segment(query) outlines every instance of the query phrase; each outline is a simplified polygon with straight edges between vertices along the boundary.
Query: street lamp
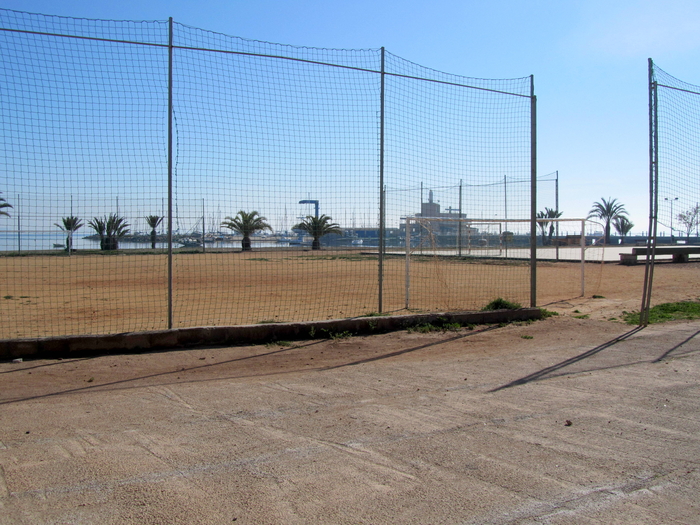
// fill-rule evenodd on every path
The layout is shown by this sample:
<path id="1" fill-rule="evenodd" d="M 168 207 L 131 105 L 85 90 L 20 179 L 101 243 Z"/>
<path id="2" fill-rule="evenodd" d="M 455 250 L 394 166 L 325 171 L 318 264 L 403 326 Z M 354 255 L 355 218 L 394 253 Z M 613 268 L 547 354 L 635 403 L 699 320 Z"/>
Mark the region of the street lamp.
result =
<path id="1" fill-rule="evenodd" d="M 672 223 L 673 225 L 673 201 L 677 201 L 678 197 L 674 198 L 665 198 L 663 199 L 670 202 L 671 219 L 670 217 L 671 242 L 673 245 L 674 239 L 673 228 Z"/>

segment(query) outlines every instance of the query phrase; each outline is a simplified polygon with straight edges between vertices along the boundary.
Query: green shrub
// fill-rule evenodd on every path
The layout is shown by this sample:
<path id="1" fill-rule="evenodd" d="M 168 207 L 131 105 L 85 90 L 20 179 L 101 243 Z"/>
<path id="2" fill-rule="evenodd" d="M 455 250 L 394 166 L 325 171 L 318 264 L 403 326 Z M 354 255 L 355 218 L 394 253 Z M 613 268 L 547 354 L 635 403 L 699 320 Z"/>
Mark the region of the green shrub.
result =
<path id="1" fill-rule="evenodd" d="M 483 307 L 481 311 L 506 310 L 512 310 L 521 308 L 521 305 L 518 303 L 511 302 L 499 297 L 493 300 Z"/>

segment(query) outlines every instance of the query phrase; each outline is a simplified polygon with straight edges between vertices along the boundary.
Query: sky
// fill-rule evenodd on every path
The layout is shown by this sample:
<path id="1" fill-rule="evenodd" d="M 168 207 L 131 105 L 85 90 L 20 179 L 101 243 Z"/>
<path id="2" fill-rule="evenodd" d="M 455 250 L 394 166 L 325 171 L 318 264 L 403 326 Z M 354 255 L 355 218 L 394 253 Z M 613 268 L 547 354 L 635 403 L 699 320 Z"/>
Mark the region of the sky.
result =
<path id="1" fill-rule="evenodd" d="M 0 7 L 29 12 L 85 18 L 129 20 L 173 20 L 187 25 L 244 38 L 309 47 L 363 49 L 384 47 L 393 54 L 433 69 L 466 76 L 485 78 L 513 78 L 534 75 L 537 105 L 538 174 L 559 173 L 559 208 L 567 218 L 587 217 L 593 202 L 614 197 L 624 204 L 635 226 L 632 233 L 640 233 L 648 229 L 648 114 L 647 59 L 651 57 L 657 65 L 675 77 L 693 84 L 700 84 L 700 2 L 693 0 L 648 1 L 644 0 L 494 0 L 477 2 L 460 0 L 345 1 L 297 0 L 212 0 L 194 2 L 189 0 L 96 2 L 92 0 L 5 0 Z"/>

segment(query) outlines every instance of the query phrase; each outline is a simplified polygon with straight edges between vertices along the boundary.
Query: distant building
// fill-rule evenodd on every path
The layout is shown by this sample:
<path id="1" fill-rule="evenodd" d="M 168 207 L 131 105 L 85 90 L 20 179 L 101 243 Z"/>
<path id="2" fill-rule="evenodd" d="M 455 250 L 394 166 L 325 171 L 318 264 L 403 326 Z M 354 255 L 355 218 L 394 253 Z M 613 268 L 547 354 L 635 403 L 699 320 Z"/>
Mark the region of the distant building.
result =
<path id="1" fill-rule="evenodd" d="M 463 238 L 478 235 L 479 229 L 469 226 L 468 222 L 456 220 L 466 218 L 466 214 L 460 214 L 458 210 L 448 208 L 446 212 L 441 212 L 440 204 L 434 201 L 433 190 L 429 190 L 428 202 L 421 202 L 421 212 L 411 217 L 426 219 L 418 222 L 411 222 L 409 233 L 413 244 L 415 238 L 431 237 L 436 245 L 447 243 L 454 245 L 455 238 L 461 234 Z M 406 218 L 401 218 L 400 234 L 405 240 L 406 230 Z M 430 221 L 434 218 L 440 220 Z"/>

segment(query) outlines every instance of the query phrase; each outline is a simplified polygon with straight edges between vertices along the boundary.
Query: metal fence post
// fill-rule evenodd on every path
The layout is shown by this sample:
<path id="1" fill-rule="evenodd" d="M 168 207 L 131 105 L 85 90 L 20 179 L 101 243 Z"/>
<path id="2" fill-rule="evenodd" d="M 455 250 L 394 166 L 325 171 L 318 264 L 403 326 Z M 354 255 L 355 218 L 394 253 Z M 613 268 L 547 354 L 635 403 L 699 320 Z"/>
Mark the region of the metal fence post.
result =
<path id="1" fill-rule="evenodd" d="M 378 265 L 378 312 L 383 313 L 383 269 L 385 245 L 385 199 L 384 176 L 384 124 L 385 102 L 385 48 L 381 47 L 381 65 L 380 96 L 380 155 L 379 178 L 380 201 L 379 204 L 379 242 Z"/>
<path id="2" fill-rule="evenodd" d="M 531 101 L 531 198 L 530 223 L 531 227 L 530 242 L 530 307 L 536 307 L 537 299 L 536 295 L 537 279 L 537 245 L 536 230 L 537 226 L 536 219 L 537 195 L 537 151 L 536 128 L 536 97 L 534 94 L 534 75 L 530 75 L 531 87 L 530 97 Z"/>
<path id="3" fill-rule="evenodd" d="M 647 241 L 647 253 L 645 267 L 645 273 L 639 326 L 646 326 L 648 322 L 652 288 L 657 231 L 658 193 L 658 88 L 655 80 L 653 60 L 649 57 L 648 61 L 649 105 L 649 190 L 650 194 L 649 207 L 649 227 Z"/>
<path id="4" fill-rule="evenodd" d="M 173 252 L 172 254 L 173 242 L 172 234 L 173 220 L 172 214 L 173 208 L 173 18 L 169 16 L 168 70 L 168 158 L 167 162 L 168 166 L 168 218 L 167 231 L 168 253 L 168 292 L 167 305 L 168 313 L 167 317 L 168 329 L 173 329 Z"/>
<path id="5" fill-rule="evenodd" d="M 581 297 L 585 297 L 585 261 L 586 239 L 585 229 L 586 221 L 585 219 L 581 221 L 581 236 L 580 240 L 581 256 L 581 275 L 580 277 L 581 281 Z"/>
<path id="6" fill-rule="evenodd" d="M 405 245 L 405 307 L 408 311 L 410 303 L 410 251 L 411 233 L 411 229 L 410 218 L 406 216 Z"/>

